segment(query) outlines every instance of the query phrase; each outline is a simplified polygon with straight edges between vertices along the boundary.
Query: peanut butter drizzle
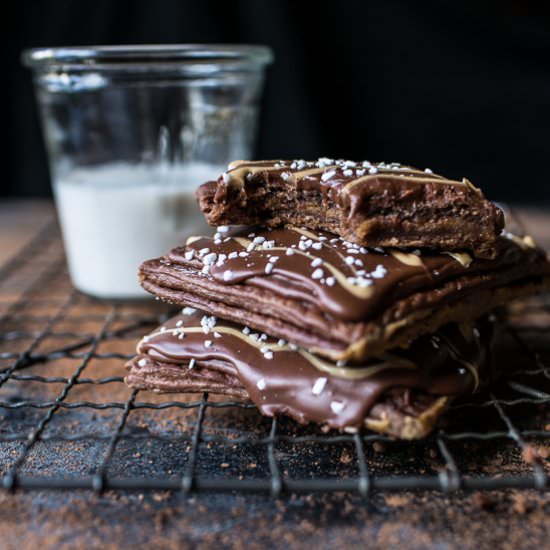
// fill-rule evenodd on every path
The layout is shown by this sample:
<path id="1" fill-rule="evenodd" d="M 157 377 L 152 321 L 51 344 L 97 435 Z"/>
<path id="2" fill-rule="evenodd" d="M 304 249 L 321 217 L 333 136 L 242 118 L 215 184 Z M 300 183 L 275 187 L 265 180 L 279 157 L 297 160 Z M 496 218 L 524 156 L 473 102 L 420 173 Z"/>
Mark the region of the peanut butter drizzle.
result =
<path id="1" fill-rule="evenodd" d="M 461 181 L 449 179 L 437 174 L 430 173 L 410 167 L 398 167 L 394 168 L 380 167 L 375 164 L 371 166 L 376 168 L 377 172 L 373 174 L 370 173 L 359 177 L 346 176 L 342 173 L 346 168 L 340 164 L 330 164 L 319 167 L 309 166 L 304 169 L 291 168 L 290 163 L 281 160 L 261 161 L 250 161 L 238 160 L 230 163 L 226 172 L 230 186 L 239 188 L 243 186 L 247 176 L 262 172 L 287 172 L 291 181 L 295 183 L 305 178 L 333 171 L 338 171 L 338 181 L 346 181 L 341 193 L 349 193 L 353 187 L 365 182 L 383 179 L 400 177 L 411 180 L 417 183 L 437 183 L 466 186 L 479 193 L 481 192 L 467 179 Z M 367 170 L 360 162 L 353 170 Z M 331 178 L 329 178 L 324 184 L 329 186 Z"/>
<path id="2" fill-rule="evenodd" d="M 267 172 L 280 171 L 290 173 L 289 177 L 293 182 L 297 182 L 306 177 L 318 174 L 324 172 L 329 169 L 334 169 L 337 165 L 320 168 L 310 168 L 302 170 L 294 171 L 286 167 L 265 165 L 259 164 L 261 161 L 254 165 L 249 163 L 243 164 L 237 160 L 237 164 L 232 167 L 233 163 L 229 164 L 230 169 L 227 173 L 230 178 L 230 185 L 235 186 L 239 188 L 243 186 L 247 176 L 250 175 L 261 172 Z"/>
<path id="3" fill-rule="evenodd" d="M 536 245 L 533 239 L 530 235 L 526 235 L 522 237 L 513 234 L 507 231 L 503 231 L 503 236 L 507 238 L 513 242 L 524 250 L 531 248 L 535 248 Z"/>
<path id="4" fill-rule="evenodd" d="M 405 253 L 399 250 L 389 249 L 388 248 L 388 252 L 395 258 L 401 262 L 406 265 L 413 266 L 425 266 L 420 256 L 410 253 Z"/>
<path id="5" fill-rule="evenodd" d="M 461 264 L 464 267 L 469 267 L 473 260 L 472 256 L 468 253 L 464 252 L 457 252 L 445 251 L 441 254 L 445 254 L 451 257 Z"/>
<path id="6" fill-rule="evenodd" d="M 355 366 L 351 368 L 332 364 L 303 349 L 292 349 L 288 343 L 281 345 L 275 342 L 267 343 L 263 341 L 253 340 L 237 329 L 227 326 L 216 326 L 213 331 L 222 334 L 229 334 L 240 339 L 245 345 L 254 347 L 259 350 L 263 349 L 279 353 L 299 354 L 313 367 L 320 371 L 342 379 L 359 380 L 366 379 L 384 370 L 400 368 L 411 369 L 418 368 L 413 362 L 387 353 L 381 358 L 374 358 L 368 363 L 375 363 L 364 367 Z M 138 343 L 137 350 L 139 354 L 150 340 L 160 336 L 170 334 L 177 337 L 181 334 L 204 334 L 203 328 L 195 326 L 186 328 L 182 326 L 152 333 Z M 204 335 L 205 339 L 212 337 Z"/>
<path id="7" fill-rule="evenodd" d="M 322 266 L 330 271 L 332 275 L 336 278 L 337 282 L 349 292 L 357 297 L 365 299 L 371 296 L 373 292 L 372 287 L 361 287 L 357 285 L 350 284 L 346 275 L 340 270 L 333 265 L 326 261 L 324 261 Z M 274 247 L 266 248 L 259 244 L 256 249 L 263 250 L 270 252 L 273 251 L 281 251 L 286 253 L 287 247 Z M 241 237 L 233 239 L 240 244 L 244 251 L 252 241 Z M 306 257 L 311 260 L 315 260 L 316 256 L 298 249 L 293 249 L 295 254 L 296 254 Z M 356 276 L 357 271 L 353 266 L 348 266 Z M 296 231 L 305 234 L 311 234 L 310 232 L 302 231 Z M 343 259 L 341 253 L 337 254 Z"/>
<path id="8" fill-rule="evenodd" d="M 381 171 L 375 174 L 370 174 L 357 178 L 350 180 L 352 181 L 347 182 L 342 191 L 344 193 L 348 193 L 356 186 L 362 183 L 378 179 L 396 178 L 396 172 L 389 172 Z M 416 177 L 411 174 L 404 174 L 404 179 L 408 179 L 417 183 L 432 183 L 447 184 L 465 186 L 465 183 L 440 177 Z M 397 174 L 398 177 L 401 174 Z"/>

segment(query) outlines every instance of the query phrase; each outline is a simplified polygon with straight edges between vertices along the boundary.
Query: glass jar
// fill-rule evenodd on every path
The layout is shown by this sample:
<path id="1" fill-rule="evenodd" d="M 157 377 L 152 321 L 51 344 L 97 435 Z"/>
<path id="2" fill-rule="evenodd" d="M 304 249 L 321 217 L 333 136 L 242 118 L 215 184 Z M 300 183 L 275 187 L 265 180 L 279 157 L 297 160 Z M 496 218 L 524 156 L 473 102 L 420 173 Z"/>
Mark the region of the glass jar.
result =
<path id="1" fill-rule="evenodd" d="M 265 66 L 272 61 L 272 52 L 264 46 L 219 45 L 147 45 L 31 49 L 23 53 L 23 61 L 32 71 L 49 161 L 51 177 L 72 281 L 79 290 L 102 298 L 127 298 L 143 296 L 137 280 L 137 268 L 142 260 L 158 256 L 183 243 L 188 236 L 208 231 L 194 196 L 195 188 L 205 181 L 216 178 L 231 160 L 252 158 Z"/>

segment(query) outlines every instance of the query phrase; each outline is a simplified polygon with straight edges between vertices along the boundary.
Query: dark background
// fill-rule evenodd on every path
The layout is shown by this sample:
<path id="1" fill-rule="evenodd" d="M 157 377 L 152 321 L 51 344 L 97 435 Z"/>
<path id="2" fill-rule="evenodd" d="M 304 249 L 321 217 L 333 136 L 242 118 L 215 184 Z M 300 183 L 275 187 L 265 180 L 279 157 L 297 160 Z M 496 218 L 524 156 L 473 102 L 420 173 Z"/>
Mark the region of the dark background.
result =
<path id="1" fill-rule="evenodd" d="M 2 87 L 6 143 L 2 147 L 7 173 L 0 184 L 1 196 L 49 196 L 50 189 L 29 72 L 20 65 L 20 50 L 29 47 L 71 45 L 200 42 L 261 43 L 272 46 L 277 60 L 268 72 L 257 158 L 304 158 L 326 156 L 400 162 L 430 168 L 453 177 L 467 176 L 495 199 L 527 203 L 550 203 L 550 10 L 521 1 L 490 3 L 477 0 L 460 2 L 393 0 L 376 1 L 347 0 L 320 2 L 272 0 L 214 1 L 210 0 L 138 1 L 96 0 L 92 2 L 63 0 L 38 2 L 19 1 L 3 12 L 5 38 Z"/>

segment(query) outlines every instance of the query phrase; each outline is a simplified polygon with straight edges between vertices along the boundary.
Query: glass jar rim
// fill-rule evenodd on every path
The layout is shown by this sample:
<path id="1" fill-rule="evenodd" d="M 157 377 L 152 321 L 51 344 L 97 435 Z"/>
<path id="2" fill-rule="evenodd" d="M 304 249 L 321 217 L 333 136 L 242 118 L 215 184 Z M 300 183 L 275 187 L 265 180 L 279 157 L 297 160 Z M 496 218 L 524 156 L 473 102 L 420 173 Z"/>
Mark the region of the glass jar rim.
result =
<path id="1" fill-rule="evenodd" d="M 83 70 L 104 70 L 126 68 L 147 68 L 153 70 L 167 66 L 192 68 L 194 66 L 201 68 L 217 66 L 234 69 L 259 68 L 273 62 L 273 53 L 270 47 L 259 45 L 221 44 L 147 44 L 145 45 L 112 45 L 47 48 L 35 48 L 24 50 L 22 54 L 22 61 L 25 66 L 34 69 L 61 67 Z"/>

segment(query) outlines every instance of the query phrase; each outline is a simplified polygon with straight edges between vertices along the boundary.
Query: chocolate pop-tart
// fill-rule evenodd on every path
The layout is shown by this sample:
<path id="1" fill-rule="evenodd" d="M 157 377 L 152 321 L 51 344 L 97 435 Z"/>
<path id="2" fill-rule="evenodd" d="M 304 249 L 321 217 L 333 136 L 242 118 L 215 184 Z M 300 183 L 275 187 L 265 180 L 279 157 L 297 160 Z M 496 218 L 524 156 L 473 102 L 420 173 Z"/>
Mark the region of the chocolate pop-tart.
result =
<path id="1" fill-rule="evenodd" d="M 487 318 L 471 323 L 447 325 L 432 335 L 419 338 L 406 350 L 394 350 L 356 366 L 343 366 L 319 357 L 286 341 L 252 331 L 249 327 L 218 319 L 187 307 L 183 312 L 142 339 L 137 346 L 138 355 L 127 364 L 129 372 L 125 380 L 132 388 L 162 392 L 208 392 L 251 401 L 267 416 L 287 415 L 301 423 L 314 422 L 326 427 L 355 432 L 363 427 L 405 439 L 421 438 L 432 430 L 437 420 L 454 398 L 474 392 L 491 378 L 490 345 L 494 323 Z"/>
<path id="2" fill-rule="evenodd" d="M 396 163 L 371 163 L 321 158 L 316 161 L 234 161 L 217 180 L 205 183 L 196 192 L 202 210 L 210 225 L 259 225 L 275 227 L 287 224 L 334 233 L 352 242 L 369 247 L 392 247 L 429 248 L 441 251 L 467 250 L 479 258 L 495 258 L 498 253 L 498 237 L 504 225 L 503 215 L 499 208 L 485 198 L 480 190 L 467 179 L 453 180 L 434 173 L 430 169 L 421 170 Z"/>
<path id="3" fill-rule="evenodd" d="M 406 346 L 420 335 L 432 333 L 450 322 L 470 322 L 512 299 L 539 291 L 550 284 L 550 266 L 543 251 L 537 248 L 529 237 L 519 237 L 506 233 L 495 242 L 496 257 L 491 260 L 474 258 L 466 252 L 436 252 L 428 250 L 369 249 L 330 234 L 297 228 L 231 230 L 222 226 L 213 237 L 190 238 L 184 247 L 176 248 L 164 257 L 144 262 L 139 270 L 143 288 L 165 301 L 202 310 L 208 314 L 238 323 L 245 319 L 249 328 L 296 344 L 314 354 L 338 361 L 361 363 L 397 347 Z"/>

